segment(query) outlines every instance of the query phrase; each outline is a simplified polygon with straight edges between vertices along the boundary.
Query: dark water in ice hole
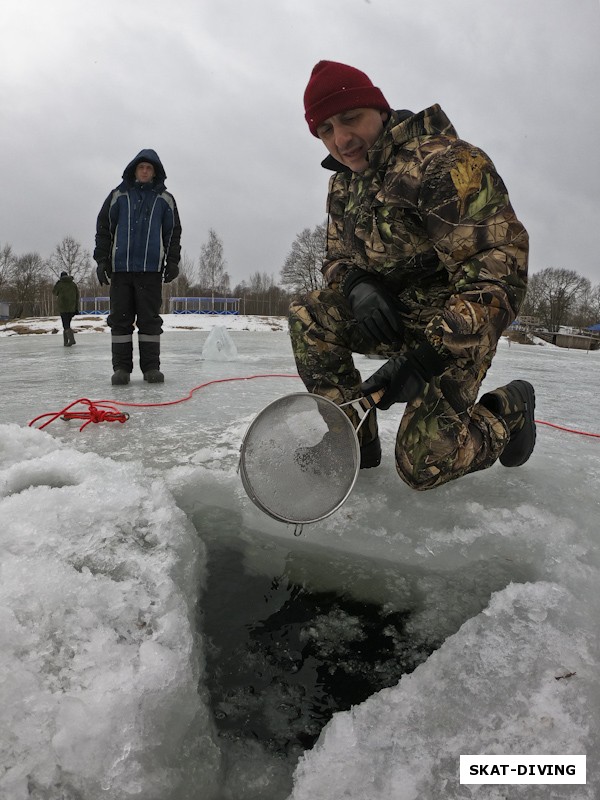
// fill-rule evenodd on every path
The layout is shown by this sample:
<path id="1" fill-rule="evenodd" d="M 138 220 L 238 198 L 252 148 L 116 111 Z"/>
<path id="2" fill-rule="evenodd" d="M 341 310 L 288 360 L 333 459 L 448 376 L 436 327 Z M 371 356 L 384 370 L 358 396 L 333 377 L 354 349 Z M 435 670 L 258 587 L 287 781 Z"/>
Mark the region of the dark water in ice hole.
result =
<path id="1" fill-rule="evenodd" d="M 253 740 L 264 752 L 286 764 L 290 784 L 268 798 L 287 797 L 298 756 L 313 746 L 322 729 L 334 713 L 361 702 L 380 689 L 395 685 L 403 674 L 411 671 L 442 643 L 438 641 L 417 641 L 406 633 L 406 624 L 413 612 L 409 604 L 376 602 L 355 596 L 358 584 L 380 582 L 382 565 L 361 565 L 355 560 L 338 556 L 308 556 L 300 550 L 285 555 L 283 568 L 278 546 L 273 546 L 273 566 L 278 574 L 267 574 L 264 565 L 269 563 L 269 547 L 261 556 L 261 569 L 248 571 L 244 549 L 230 540 L 211 539 L 208 544 L 208 579 L 206 591 L 202 593 L 200 623 L 207 650 L 207 683 L 217 731 L 225 751 L 228 745 Z M 329 580 L 310 580 L 313 573 L 331 572 Z M 388 583 L 389 573 L 400 570 L 385 565 Z"/>
<path id="2" fill-rule="evenodd" d="M 380 689 L 397 684 L 402 675 L 412 671 L 466 621 L 486 607 L 492 594 L 510 583 L 532 580 L 529 567 L 502 556 L 480 559 L 453 570 L 436 572 L 321 548 L 302 539 L 278 540 L 245 530 L 238 515 L 202 504 L 201 509 L 188 509 L 208 552 L 207 579 L 199 600 L 199 626 L 204 640 L 207 660 L 205 678 L 223 758 L 223 800 L 285 800 L 292 789 L 292 777 L 298 758 L 313 746 L 322 729 L 336 711 L 347 710 Z"/>

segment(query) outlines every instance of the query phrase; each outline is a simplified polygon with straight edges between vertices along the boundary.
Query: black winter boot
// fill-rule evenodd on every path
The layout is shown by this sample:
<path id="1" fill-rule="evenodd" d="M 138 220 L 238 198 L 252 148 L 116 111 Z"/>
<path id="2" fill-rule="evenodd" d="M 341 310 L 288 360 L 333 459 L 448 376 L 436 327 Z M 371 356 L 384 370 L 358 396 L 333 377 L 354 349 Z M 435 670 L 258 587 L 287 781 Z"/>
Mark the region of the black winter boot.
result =
<path id="1" fill-rule="evenodd" d="M 360 469 L 368 469 L 378 467 L 381 461 L 381 445 L 378 431 L 377 414 L 377 410 L 374 408 L 369 411 L 366 419 L 358 430 L 358 434 L 360 445 Z M 355 428 L 358 423 L 353 421 Z"/>
<path id="2" fill-rule="evenodd" d="M 119 335 L 111 334 L 112 365 L 114 373 L 111 379 L 112 385 L 125 385 L 129 383 L 130 379 L 130 374 L 133 369 L 133 344 L 131 335 Z"/>
<path id="3" fill-rule="evenodd" d="M 72 344 L 68 335 L 68 331 L 66 330 L 67 329 L 63 330 L 63 343 L 65 347 L 69 347 Z"/>
<path id="4" fill-rule="evenodd" d="M 301 447 L 296 454 L 296 461 L 303 471 L 314 470 L 316 475 L 323 470 L 327 471 L 333 469 L 337 463 L 331 435 L 329 431 L 318 444 L 311 447 Z M 360 447 L 360 469 L 376 468 L 381 462 L 381 446 L 379 437 L 377 437 L 367 444 Z"/>
<path id="5" fill-rule="evenodd" d="M 533 386 L 528 381 L 516 380 L 504 386 L 482 396 L 480 403 L 505 421 L 510 433 L 510 438 L 499 458 L 501 464 L 507 467 L 513 467 L 520 466 L 528 460 L 534 449 L 536 438 L 536 428 L 534 415 L 535 409 L 535 394 Z"/>
<path id="6" fill-rule="evenodd" d="M 144 376 L 144 380 L 150 383 L 164 383 L 164 375 L 160 370 L 160 336 L 144 334 L 139 333 L 138 337 L 140 368 Z"/>
<path id="7" fill-rule="evenodd" d="M 144 373 L 144 380 L 150 383 L 164 383 L 164 374 L 160 370 L 156 369 L 150 369 Z"/>
<path id="8" fill-rule="evenodd" d="M 336 451 L 334 446 L 335 438 L 329 430 L 318 443 L 311 446 L 299 447 L 294 454 L 294 459 L 302 471 L 314 474 L 314 475 L 329 474 L 333 471 L 337 463 Z"/>
<path id="9" fill-rule="evenodd" d="M 112 367 L 115 372 L 119 371 L 123 371 L 129 374 L 133 371 L 133 344 L 131 335 L 119 335 L 111 334 Z"/>
<path id="10" fill-rule="evenodd" d="M 379 466 L 381 459 L 381 445 L 379 437 L 378 435 L 376 438 L 360 447 L 360 469 L 367 469 Z"/>
<path id="11" fill-rule="evenodd" d="M 76 344 L 76 342 L 73 330 L 70 327 L 66 332 L 68 336 L 69 341 L 69 345 L 71 346 Z"/>
<path id="12" fill-rule="evenodd" d="M 127 385 L 130 381 L 130 373 L 125 370 L 121 369 L 117 369 L 112 376 L 111 381 L 111 385 Z"/>

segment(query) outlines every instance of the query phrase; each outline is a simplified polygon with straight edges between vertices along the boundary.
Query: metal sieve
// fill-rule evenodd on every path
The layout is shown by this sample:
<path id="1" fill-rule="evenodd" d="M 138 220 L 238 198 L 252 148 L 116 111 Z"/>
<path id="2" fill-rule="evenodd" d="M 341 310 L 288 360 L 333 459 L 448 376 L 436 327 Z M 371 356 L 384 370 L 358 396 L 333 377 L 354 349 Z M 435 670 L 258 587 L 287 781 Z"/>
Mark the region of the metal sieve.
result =
<path id="1" fill-rule="evenodd" d="M 356 429 L 342 408 L 326 398 L 311 393 L 294 393 L 275 400 L 261 411 L 249 426 L 241 445 L 239 467 L 242 483 L 249 497 L 256 506 L 274 519 L 297 526 L 321 520 L 333 513 L 345 502 L 355 483 L 360 467 L 360 448 L 356 432 L 381 393 L 344 404 L 353 406 L 362 418 Z"/>

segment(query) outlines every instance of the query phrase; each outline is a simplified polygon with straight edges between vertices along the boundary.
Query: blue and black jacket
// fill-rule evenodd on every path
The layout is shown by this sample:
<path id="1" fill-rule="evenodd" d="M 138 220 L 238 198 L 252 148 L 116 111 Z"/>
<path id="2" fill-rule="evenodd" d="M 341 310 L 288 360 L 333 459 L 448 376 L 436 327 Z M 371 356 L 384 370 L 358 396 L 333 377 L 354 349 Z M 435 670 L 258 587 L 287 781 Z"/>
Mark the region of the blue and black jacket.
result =
<path id="1" fill-rule="evenodd" d="M 108 195 L 98 215 L 95 244 L 94 259 L 98 264 L 109 263 L 114 272 L 161 272 L 167 264 L 176 266 L 179 262 L 181 250 L 181 226 L 175 199 L 165 188 L 166 173 L 157 153 L 151 149 L 145 149 L 140 151 L 124 169 L 122 183 Z M 143 184 L 135 179 L 136 167 L 142 162 L 152 163 L 156 172 L 152 181 Z"/>

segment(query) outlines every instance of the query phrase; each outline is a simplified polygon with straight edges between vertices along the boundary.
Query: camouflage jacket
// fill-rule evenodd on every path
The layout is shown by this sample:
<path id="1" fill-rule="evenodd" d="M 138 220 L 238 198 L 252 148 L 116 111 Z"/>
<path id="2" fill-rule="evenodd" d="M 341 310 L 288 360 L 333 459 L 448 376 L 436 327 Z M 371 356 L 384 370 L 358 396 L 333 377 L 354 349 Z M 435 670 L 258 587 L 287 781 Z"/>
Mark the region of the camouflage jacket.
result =
<path id="1" fill-rule="evenodd" d="M 329 216 L 327 250 L 322 272 L 329 287 L 337 289 L 350 268 L 357 267 L 377 274 L 389 291 L 395 292 L 408 308 L 404 321 L 407 347 L 427 340 L 443 355 L 476 362 L 485 338 L 493 348 L 504 329 L 514 320 L 525 295 L 527 279 L 528 235 L 511 206 L 506 188 L 486 153 L 462 140 L 438 104 L 403 119 L 394 111 L 383 132 L 369 152 L 369 168 L 360 174 L 344 169 L 330 178 L 328 205 Z"/>

